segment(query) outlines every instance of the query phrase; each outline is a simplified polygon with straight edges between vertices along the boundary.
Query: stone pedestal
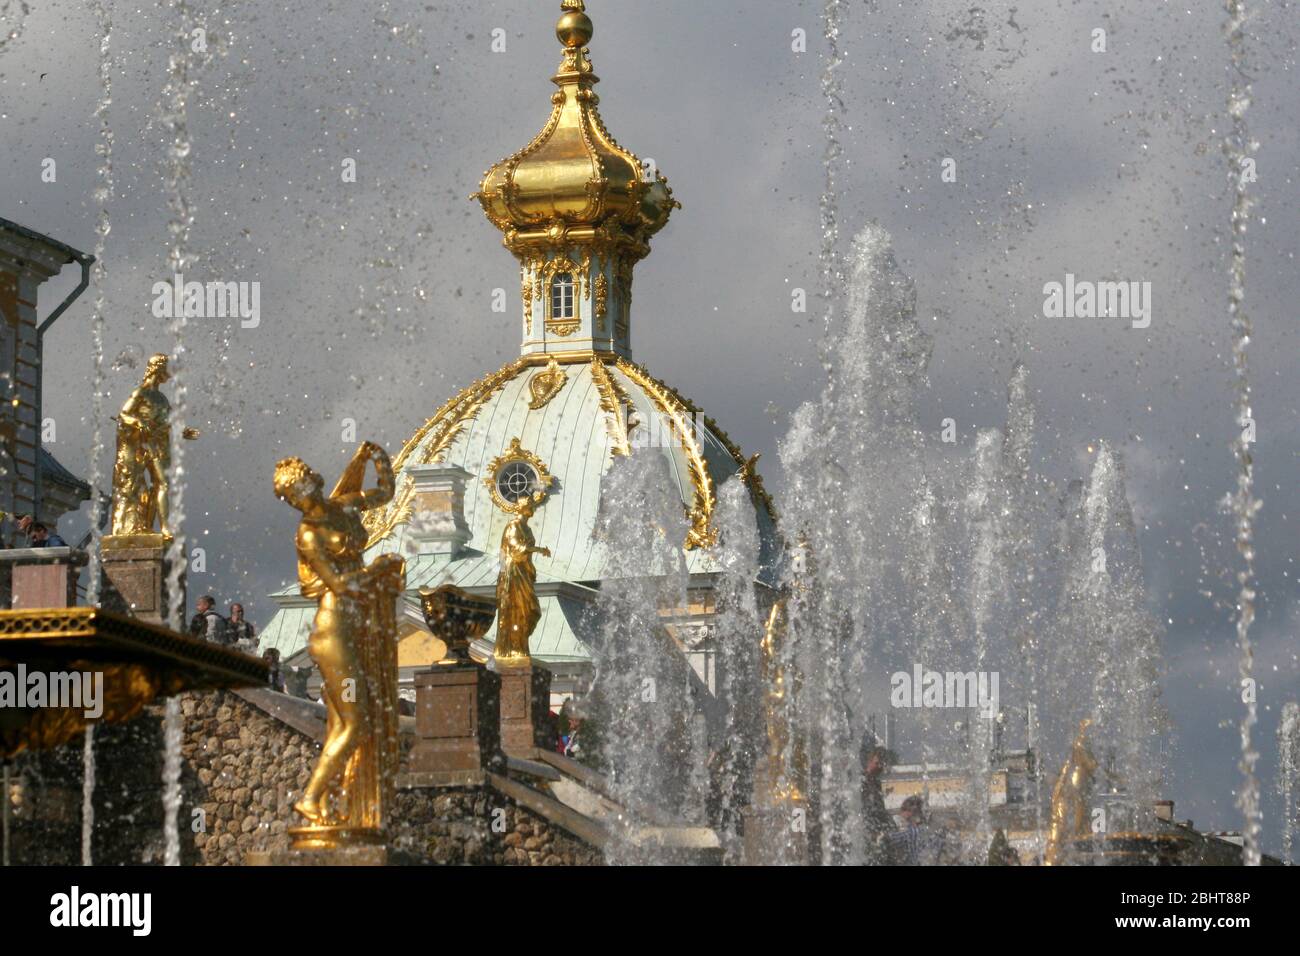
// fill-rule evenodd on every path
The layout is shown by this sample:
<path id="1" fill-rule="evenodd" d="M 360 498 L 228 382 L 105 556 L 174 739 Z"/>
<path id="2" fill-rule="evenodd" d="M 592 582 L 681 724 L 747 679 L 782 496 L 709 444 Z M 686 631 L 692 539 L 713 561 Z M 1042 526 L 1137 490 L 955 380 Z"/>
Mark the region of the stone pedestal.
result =
<path id="1" fill-rule="evenodd" d="M 498 719 L 501 684 L 499 677 L 471 661 L 440 664 L 415 676 L 416 696 L 416 739 L 409 756 L 406 784 L 419 786 L 482 785 L 486 772 L 500 770 L 501 752 Z"/>
<path id="2" fill-rule="evenodd" d="M 507 754 L 527 759 L 532 757 L 536 748 L 552 746 L 544 737 L 549 706 L 551 674 L 549 670 L 529 664 L 501 670 L 499 674 L 501 685 L 500 721 L 501 745 Z"/>
<path id="3" fill-rule="evenodd" d="M 386 846 L 379 845 L 369 846 L 363 845 L 325 849 L 291 849 L 249 852 L 245 858 L 245 866 L 382 866 L 390 864 L 390 852 Z"/>
<path id="4" fill-rule="evenodd" d="M 87 561 L 87 554 L 67 547 L 52 548 L 28 548 L 0 551 L 0 560 L 8 574 L 10 589 L 10 605 L 13 610 L 30 610 L 50 608 L 64 608 L 76 606 L 76 586 L 80 569 Z"/>
<path id="5" fill-rule="evenodd" d="M 102 538 L 103 586 L 101 604 L 104 609 L 128 614 L 148 622 L 166 625 L 168 602 L 167 578 L 168 568 L 167 558 L 168 540 L 158 533 L 132 535 L 109 535 Z M 181 604 L 185 606 L 183 573 L 181 579 Z"/>
<path id="6" fill-rule="evenodd" d="M 750 806 L 743 811 L 743 858 L 745 865 L 808 865 L 807 806 L 793 801 L 788 804 L 769 807 Z"/>

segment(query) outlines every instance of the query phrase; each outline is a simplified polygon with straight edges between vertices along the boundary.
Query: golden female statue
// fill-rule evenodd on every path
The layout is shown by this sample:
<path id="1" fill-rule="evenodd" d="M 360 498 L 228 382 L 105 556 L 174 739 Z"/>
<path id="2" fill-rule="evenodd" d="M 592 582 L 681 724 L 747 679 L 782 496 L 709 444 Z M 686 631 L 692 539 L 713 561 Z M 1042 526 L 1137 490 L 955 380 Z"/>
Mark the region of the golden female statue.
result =
<path id="1" fill-rule="evenodd" d="M 538 548 L 528 522 L 537 507 L 533 496 L 525 496 L 516 503 L 516 515 L 507 526 L 502 536 L 500 558 L 501 565 L 497 586 L 497 633 L 494 654 L 498 669 L 527 666 L 530 662 L 529 639 L 541 616 L 540 605 L 536 593 L 536 571 L 533 560 L 534 553 L 548 557 L 552 554 L 548 548 Z"/>
<path id="2" fill-rule="evenodd" d="M 303 513 L 296 539 L 301 594 L 319 600 L 308 648 L 323 677 L 321 694 L 327 708 L 327 732 L 314 772 L 296 808 L 311 824 L 293 831 L 296 848 L 332 847 L 351 842 L 375 842 L 382 839 L 383 819 L 397 767 L 396 634 L 396 597 L 404 589 L 405 570 L 402 558 L 386 553 L 365 566 L 363 558 L 367 537 L 361 518 L 365 511 L 386 505 L 394 495 L 394 474 L 388 454 L 375 443 L 363 443 L 328 498 L 323 495 L 323 478 L 298 458 L 287 458 L 277 465 L 274 478 L 275 495 Z M 367 463 L 375 462 L 378 487 L 362 491 Z"/>
<path id="3" fill-rule="evenodd" d="M 1063 862 L 1063 854 L 1071 842 L 1089 835 L 1088 805 L 1093 785 L 1094 775 L 1098 765 L 1086 742 L 1087 732 L 1092 723 L 1091 719 L 1084 719 L 1081 723 L 1069 757 L 1063 767 L 1054 788 L 1051 802 L 1049 831 L 1044 854 L 1044 865 L 1057 865 Z"/>
<path id="4" fill-rule="evenodd" d="M 132 393 L 117 416 L 117 442 L 114 468 L 111 531 L 113 535 L 151 534 L 156 519 L 162 536 L 172 536 L 168 521 L 168 494 L 171 444 L 170 421 L 170 404 L 159 388 L 170 379 L 167 355 L 159 353 L 149 358 L 142 382 Z M 186 427 L 181 435 L 189 441 L 200 436 L 196 429 Z"/>

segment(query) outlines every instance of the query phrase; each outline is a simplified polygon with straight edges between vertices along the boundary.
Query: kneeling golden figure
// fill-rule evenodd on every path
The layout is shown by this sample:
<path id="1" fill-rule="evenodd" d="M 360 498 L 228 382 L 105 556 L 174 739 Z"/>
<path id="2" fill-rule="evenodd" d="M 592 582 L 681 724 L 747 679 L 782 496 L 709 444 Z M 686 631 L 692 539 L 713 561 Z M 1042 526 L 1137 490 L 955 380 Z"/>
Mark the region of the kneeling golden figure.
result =
<path id="1" fill-rule="evenodd" d="M 365 511 L 388 504 L 394 494 L 394 474 L 388 454 L 368 441 L 361 446 L 329 497 L 323 495 L 323 478 L 299 458 L 287 458 L 277 465 L 274 478 L 275 494 L 303 514 L 296 539 L 301 594 L 319 600 L 309 640 L 309 651 L 322 676 L 321 696 L 327 708 L 327 733 L 314 771 L 297 808 L 310 825 L 292 831 L 297 849 L 382 841 L 385 810 L 390 804 L 398 756 L 397 726 L 396 599 L 405 586 L 405 565 L 400 557 L 386 553 L 366 566 L 363 559 L 367 536 L 361 517 Z M 372 460 L 377 468 L 377 487 L 363 491 L 366 466 Z"/>

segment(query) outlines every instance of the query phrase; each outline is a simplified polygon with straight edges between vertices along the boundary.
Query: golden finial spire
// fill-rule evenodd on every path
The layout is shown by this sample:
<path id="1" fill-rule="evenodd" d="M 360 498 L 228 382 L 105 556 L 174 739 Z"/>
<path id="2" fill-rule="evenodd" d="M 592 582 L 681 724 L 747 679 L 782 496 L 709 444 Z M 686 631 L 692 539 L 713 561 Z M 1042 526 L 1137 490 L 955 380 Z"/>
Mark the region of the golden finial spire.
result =
<path id="1" fill-rule="evenodd" d="M 592 88 L 597 81 L 585 48 L 595 32 L 582 0 L 562 0 L 562 14 L 555 31 L 564 48 L 563 60 L 553 81 L 559 89 L 552 96 L 552 115 L 542 132 L 526 147 L 488 170 L 477 194 L 490 220 L 506 235 L 506 245 L 523 259 L 545 247 L 592 243 L 595 239 L 636 261 L 649 252 L 647 239 L 663 227 L 676 204 L 662 175 L 647 176 L 640 159 L 613 140 L 598 112 L 599 99 Z"/>
<path id="2" fill-rule="evenodd" d="M 585 48 L 594 34 L 594 25 L 585 12 L 585 6 L 582 0 L 565 0 L 562 4 L 563 13 L 556 26 L 556 35 L 565 48 L 564 56 L 559 73 L 555 79 L 558 84 L 568 74 L 576 73 L 582 74 L 593 84 L 599 80 L 591 71 L 591 65 Z"/>
<path id="3" fill-rule="evenodd" d="M 548 340 L 571 350 L 591 349 L 626 351 L 633 265 L 650 253 L 649 239 L 665 226 L 673 209 L 679 206 L 662 174 L 615 141 L 599 115 L 595 73 L 586 48 L 595 31 L 582 0 L 562 0 L 556 35 L 564 49 L 559 69 L 552 78 L 551 115 L 541 132 L 522 149 L 488 169 L 475 196 L 490 221 L 503 233 L 505 246 L 521 261 L 526 350 L 549 348 Z M 552 285 L 562 308 L 550 308 Z M 545 336 L 536 317 L 545 314 Z M 577 309 L 563 304 L 578 299 Z"/>

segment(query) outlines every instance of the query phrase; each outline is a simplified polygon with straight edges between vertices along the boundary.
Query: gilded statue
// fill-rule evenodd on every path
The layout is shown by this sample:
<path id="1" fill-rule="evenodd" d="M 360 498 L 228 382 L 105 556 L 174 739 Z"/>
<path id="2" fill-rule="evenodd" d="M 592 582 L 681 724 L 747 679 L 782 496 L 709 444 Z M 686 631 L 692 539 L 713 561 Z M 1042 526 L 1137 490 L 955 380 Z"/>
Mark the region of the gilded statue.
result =
<path id="1" fill-rule="evenodd" d="M 791 672 L 783 658 L 783 648 L 788 632 L 787 599 L 783 597 L 773 604 L 767 620 L 761 645 L 762 675 L 765 692 L 765 718 L 767 751 L 756 798 L 763 800 L 770 806 L 802 802 L 807 766 L 807 759 L 802 740 L 798 735 L 791 739 L 795 687 Z"/>
<path id="2" fill-rule="evenodd" d="M 309 640 L 309 651 L 322 676 L 321 696 L 327 708 L 326 736 L 309 783 L 295 807 L 310 825 L 292 830 L 296 848 L 332 847 L 352 842 L 376 842 L 382 839 L 385 808 L 390 805 L 398 757 L 397 725 L 396 598 L 404 588 L 405 568 L 402 558 L 388 553 L 364 564 L 367 534 L 362 521 L 363 513 L 386 505 L 393 498 L 395 483 L 390 456 L 376 444 L 363 442 L 329 497 L 324 496 L 322 477 L 297 457 L 279 461 L 274 474 L 275 495 L 303 514 L 295 537 L 301 595 L 319 601 Z M 377 487 L 362 490 L 368 463 L 375 463 Z"/>
<path id="3" fill-rule="evenodd" d="M 1088 746 L 1086 738 L 1092 719 L 1085 719 L 1081 722 L 1069 756 L 1054 787 L 1051 801 L 1049 830 L 1044 855 L 1044 865 L 1059 865 L 1063 860 L 1063 856 L 1071 841 L 1089 836 L 1089 802 L 1098 765 Z"/>
<path id="4" fill-rule="evenodd" d="M 159 388 L 170 379 L 167 355 L 159 353 L 149 358 L 141 383 L 131 394 L 116 417 L 117 431 L 111 518 L 111 535 L 153 534 L 156 520 L 159 532 L 165 537 L 171 537 L 168 510 L 169 476 L 171 456 L 170 404 Z M 199 438 L 199 430 L 186 427 L 181 434 L 185 440 Z"/>
<path id="5" fill-rule="evenodd" d="M 532 555 L 552 556 L 549 548 L 538 548 L 528 522 L 535 512 L 536 500 L 534 496 L 525 496 L 516 503 L 514 516 L 501 536 L 500 571 L 497 584 L 497 632 L 494 657 L 499 669 L 526 666 L 530 663 L 529 639 L 541 616 L 540 604 L 536 594 L 536 571 Z"/>

